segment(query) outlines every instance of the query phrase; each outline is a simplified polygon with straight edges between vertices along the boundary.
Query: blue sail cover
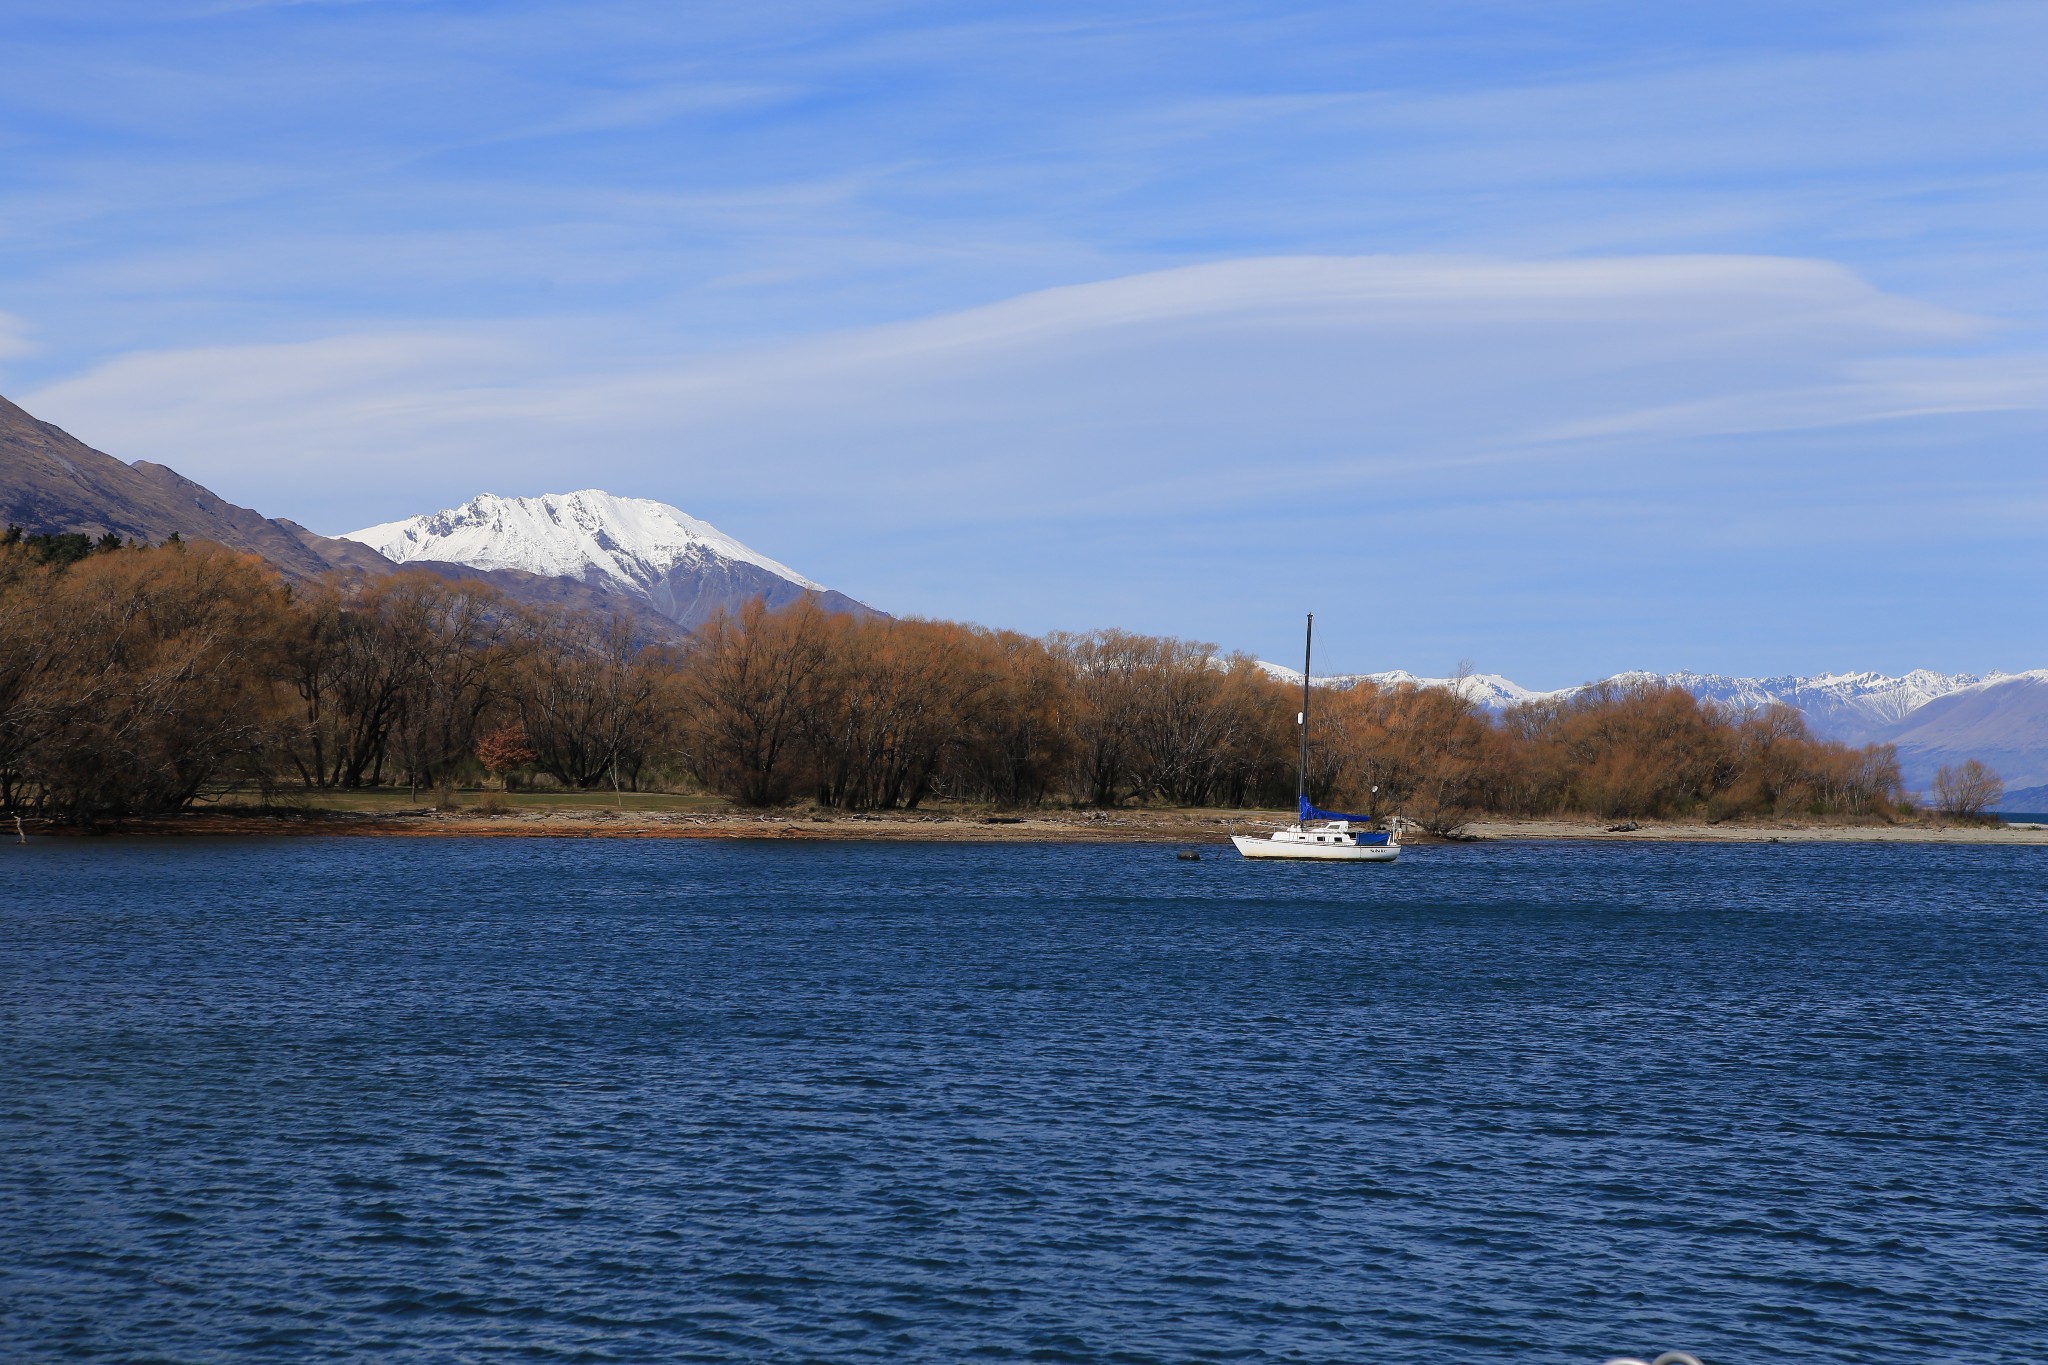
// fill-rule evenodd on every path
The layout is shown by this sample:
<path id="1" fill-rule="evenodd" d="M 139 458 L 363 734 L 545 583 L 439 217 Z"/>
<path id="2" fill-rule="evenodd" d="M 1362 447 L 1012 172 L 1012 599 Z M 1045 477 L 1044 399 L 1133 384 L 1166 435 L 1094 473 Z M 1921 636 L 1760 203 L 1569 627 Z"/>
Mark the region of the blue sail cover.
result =
<path id="1" fill-rule="evenodd" d="M 1310 820 L 1343 821 L 1358 823 L 1369 823 L 1373 817 L 1322 810 L 1312 805 L 1304 795 L 1298 798 L 1299 819 L 1305 822 Z M 1361 833 L 1355 836 L 1357 842 L 1366 844 L 1387 843 L 1390 836 L 1386 833 Z"/>

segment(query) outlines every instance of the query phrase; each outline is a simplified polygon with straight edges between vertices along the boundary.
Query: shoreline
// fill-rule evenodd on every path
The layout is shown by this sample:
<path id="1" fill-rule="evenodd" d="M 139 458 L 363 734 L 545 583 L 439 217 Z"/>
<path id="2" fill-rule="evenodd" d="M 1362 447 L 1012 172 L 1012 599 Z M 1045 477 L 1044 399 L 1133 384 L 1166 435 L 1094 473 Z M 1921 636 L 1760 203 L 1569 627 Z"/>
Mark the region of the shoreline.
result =
<path id="1" fill-rule="evenodd" d="M 127 836 L 192 837 L 314 836 L 321 837 L 779 839 L 850 842 L 1089 843 L 1227 845 L 1230 834 L 1263 831 L 1290 819 L 1284 812 L 1045 810 L 1019 814 L 933 811 L 851 813 L 801 810 L 777 812 L 520 809 L 498 812 L 413 808 L 379 812 L 347 811 L 285 812 L 211 810 L 109 821 L 89 827 L 23 821 L 31 839 Z M 1652 821 L 1617 829 L 1610 822 L 1577 818 L 1476 819 L 1454 841 L 1416 833 L 1405 841 L 1412 847 L 1449 843 L 1541 841 L 1695 843 L 1883 843 L 2048 846 L 2048 825 L 1963 826 L 1921 822 L 1891 825 L 1785 821 L 1750 822 Z M 12 830 L 0 830 L 0 842 L 13 844 Z"/>

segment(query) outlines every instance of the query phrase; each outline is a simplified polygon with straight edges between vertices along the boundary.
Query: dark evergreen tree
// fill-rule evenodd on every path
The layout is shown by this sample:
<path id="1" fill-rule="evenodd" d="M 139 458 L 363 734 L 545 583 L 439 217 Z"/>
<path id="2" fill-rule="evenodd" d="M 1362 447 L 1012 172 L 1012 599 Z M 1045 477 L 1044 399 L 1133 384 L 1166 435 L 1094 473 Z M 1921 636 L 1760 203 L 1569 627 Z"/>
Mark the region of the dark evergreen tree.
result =
<path id="1" fill-rule="evenodd" d="M 65 533 L 40 533 L 27 536 L 25 542 L 45 564 L 68 566 L 86 558 L 94 552 L 93 539 L 82 533 L 69 532 Z"/>

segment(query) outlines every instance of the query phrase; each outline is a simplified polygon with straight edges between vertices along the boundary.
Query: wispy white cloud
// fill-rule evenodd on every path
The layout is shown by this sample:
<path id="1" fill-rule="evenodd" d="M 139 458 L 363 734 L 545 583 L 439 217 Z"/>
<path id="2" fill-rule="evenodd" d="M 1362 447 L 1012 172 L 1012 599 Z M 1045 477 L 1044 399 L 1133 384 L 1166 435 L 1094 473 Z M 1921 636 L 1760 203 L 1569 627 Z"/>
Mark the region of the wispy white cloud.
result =
<path id="1" fill-rule="evenodd" d="M 363 334 L 287 345 L 206 348 L 127 355 L 27 395 L 30 405 L 126 456 L 147 455 L 336 531 L 482 490 L 541 491 L 573 477 L 699 509 L 759 498 L 767 469 L 779 503 L 849 511 L 871 526 L 943 518 L 994 524 L 1042 516 L 1138 516 L 1287 497 L 1283 471 L 1313 465 L 1333 492 L 1397 471 L 1550 463 L 1630 440 L 1650 463 L 1671 440 L 2048 405 L 2039 365 L 2023 357 L 1976 359 L 1941 354 L 1993 330 L 1988 322 L 1888 294 L 1829 263 L 1772 258 L 1648 257 L 1561 261 L 1370 257 L 1233 260 L 1055 289 L 934 318 L 746 350 L 578 373 L 591 337 L 530 326 Z"/>
<path id="2" fill-rule="evenodd" d="M 1903 527 L 1968 548 L 1952 558 L 1992 577 L 2041 568 L 2018 541 L 1987 542 L 1981 508 L 2037 503 L 2048 285 L 2036 226 L 2048 197 L 2048 91 L 2033 68 L 2048 27 L 2040 6 L 1895 0 L 1838 8 L 1559 6 L 1002 5 L 963 14 L 883 0 L 677 9 L 616 0 L 568 6 L 264 5 L 238 12 L 30 0 L 0 33 L 0 300 L 24 320 L 5 374 L 33 404 L 123 456 L 163 458 L 247 501 L 336 529 L 467 496 L 595 481 L 676 500 L 824 577 L 901 605 L 1028 624 L 1083 598 L 1130 625 L 1184 606 L 1204 637 L 1270 611 L 1216 564 L 1256 552 L 1262 565 L 1373 565 L 1454 545 L 1466 580 L 1496 595 L 1548 573 L 1486 637 L 1444 647 L 1506 668 L 1515 630 L 1592 668 L 1568 636 L 1631 637 L 1681 599 L 1689 631 L 1725 612 L 1731 640 L 1787 605 L 1785 572 L 1711 600 L 1631 586 L 1628 632 L 1596 624 L 1606 593 L 1666 562 L 1697 566 L 1742 523 L 1745 562 L 1798 562 L 1818 620 L 1877 578 L 1830 576 L 1857 543 L 1887 563 Z M 1945 600 L 1931 611 L 1916 578 L 1892 572 L 1863 628 L 1889 642 L 1905 618 L 1990 640 L 2011 621 Z M 1468 602 L 1400 616 L 1399 630 L 1483 614 Z M 1824 521 L 1835 561 L 1802 562 L 1802 529 Z M 1068 561 L 1120 565 L 1119 576 L 1057 577 Z"/>
<path id="3" fill-rule="evenodd" d="M 33 354 L 38 349 L 30 338 L 28 326 L 24 320 L 5 312 L 0 312 L 0 360 L 21 357 Z"/>
<path id="4" fill-rule="evenodd" d="M 1605 438 L 1665 438 L 1789 432 L 1869 423 L 1996 413 L 2048 412 L 2048 354 L 1953 357 L 1926 356 L 1843 362 L 1838 380 L 1800 388 L 1766 388 L 1573 421 L 1541 434 L 1544 441 L 1564 443 Z"/>

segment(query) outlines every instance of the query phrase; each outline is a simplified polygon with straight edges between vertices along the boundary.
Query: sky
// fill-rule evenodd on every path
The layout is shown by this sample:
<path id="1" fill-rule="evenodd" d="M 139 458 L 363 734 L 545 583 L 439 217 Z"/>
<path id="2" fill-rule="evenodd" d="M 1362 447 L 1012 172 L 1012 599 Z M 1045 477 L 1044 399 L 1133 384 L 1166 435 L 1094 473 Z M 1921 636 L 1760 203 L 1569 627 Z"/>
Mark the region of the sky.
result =
<path id="1" fill-rule="evenodd" d="M 1303 612 L 1318 613 L 1318 672 L 1472 667 L 1549 688 L 1632 668 L 1758 674 L 2048 666 L 2048 6 L 1892 3 L 1134 4 L 515 3 L 0 0 L 0 392 L 115 456 L 165 462 L 231 500 L 332 534 L 496 494 L 602 489 L 672 503 L 821 581 L 889 610 L 1037 631 L 1118 625 L 1293 660 Z"/>

